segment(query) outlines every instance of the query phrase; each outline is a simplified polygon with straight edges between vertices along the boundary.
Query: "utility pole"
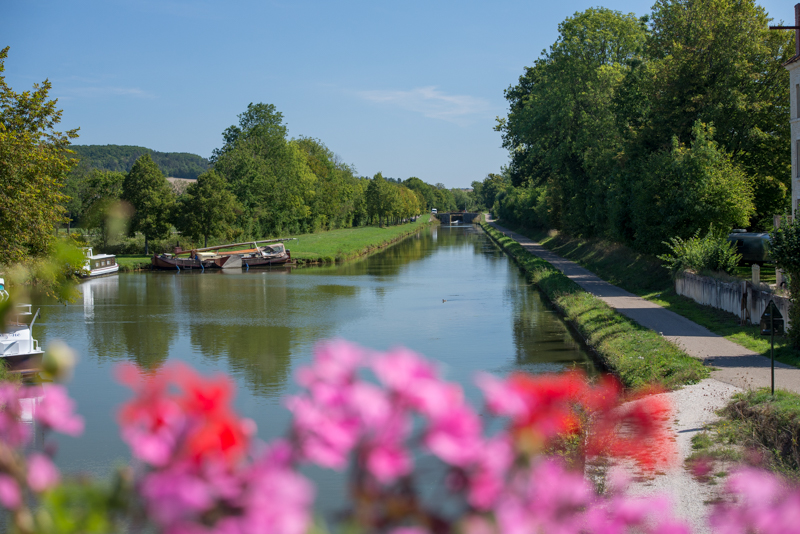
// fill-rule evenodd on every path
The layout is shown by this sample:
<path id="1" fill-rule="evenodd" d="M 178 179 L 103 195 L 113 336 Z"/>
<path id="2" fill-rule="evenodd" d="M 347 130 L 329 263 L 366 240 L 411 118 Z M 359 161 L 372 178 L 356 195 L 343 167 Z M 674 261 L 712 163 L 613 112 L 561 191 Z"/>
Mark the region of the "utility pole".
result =
<path id="1" fill-rule="evenodd" d="M 769 26 L 769 30 L 795 30 L 795 55 L 800 57 L 800 3 L 795 4 L 795 26 Z"/>

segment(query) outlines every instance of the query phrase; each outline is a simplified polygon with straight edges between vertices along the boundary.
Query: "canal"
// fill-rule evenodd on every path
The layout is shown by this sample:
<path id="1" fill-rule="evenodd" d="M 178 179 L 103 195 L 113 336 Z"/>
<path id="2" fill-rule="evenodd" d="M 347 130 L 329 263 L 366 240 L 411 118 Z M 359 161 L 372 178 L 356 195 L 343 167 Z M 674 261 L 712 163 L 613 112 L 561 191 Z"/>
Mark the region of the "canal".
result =
<path id="1" fill-rule="evenodd" d="M 43 311 L 34 333 L 44 344 L 56 338 L 66 341 L 81 357 L 68 388 L 87 424 L 81 438 L 60 437 L 56 461 L 64 471 L 102 476 L 130 457 L 115 424 L 116 409 L 128 396 L 128 391 L 113 380 L 115 364 L 128 360 L 156 373 L 167 361 L 184 360 L 204 373 L 228 373 L 237 384 L 236 409 L 257 423 L 259 437 L 267 441 L 285 433 L 289 416 L 281 401 L 295 389 L 293 377 L 298 367 L 310 362 L 315 342 L 337 336 L 381 351 L 401 344 L 439 362 L 445 378 L 460 382 L 475 404 L 478 398 L 472 379 L 478 370 L 504 375 L 517 369 L 535 373 L 559 371 L 572 365 L 592 371 L 590 358 L 559 317 L 530 286 L 513 263 L 477 226 L 435 226 L 362 260 L 338 266 L 225 272 L 156 272 L 119 274 L 82 283 L 82 299 L 66 306 L 44 300 L 35 304 Z M 338 483 L 323 473 L 311 473 L 323 490 Z"/>

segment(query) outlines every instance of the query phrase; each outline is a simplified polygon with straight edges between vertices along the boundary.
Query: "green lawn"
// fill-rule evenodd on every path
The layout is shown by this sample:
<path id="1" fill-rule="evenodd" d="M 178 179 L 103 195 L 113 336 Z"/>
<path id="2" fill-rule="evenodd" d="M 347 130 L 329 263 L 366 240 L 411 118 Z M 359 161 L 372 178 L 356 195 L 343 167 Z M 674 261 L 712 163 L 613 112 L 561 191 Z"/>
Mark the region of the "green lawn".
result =
<path id="1" fill-rule="evenodd" d="M 425 226 L 436 220 L 426 213 L 415 222 L 381 228 L 374 226 L 340 229 L 312 234 L 305 234 L 294 236 L 297 240 L 285 242 L 291 252 L 292 258 L 302 263 L 330 263 L 347 261 L 380 249 L 411 234 L 415 233 Z M 148 255 L 117 255 L 117 261 L 122 272 L 149 268 L 151 261 Z"/>

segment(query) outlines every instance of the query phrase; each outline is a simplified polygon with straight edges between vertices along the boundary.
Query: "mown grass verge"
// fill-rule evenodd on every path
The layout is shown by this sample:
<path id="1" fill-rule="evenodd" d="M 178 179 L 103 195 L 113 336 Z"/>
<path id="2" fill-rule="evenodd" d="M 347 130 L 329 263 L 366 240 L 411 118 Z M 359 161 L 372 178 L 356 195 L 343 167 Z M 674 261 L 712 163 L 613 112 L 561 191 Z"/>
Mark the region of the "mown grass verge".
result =
<path id="1" fill-rule="evenodd" d="M 741 326 L 739 318 L 730 313 L 697 303 L 690 299 L 676 294 L 670 274 L 656 257 L 634 252 L 623 245 L 601 240 L 589 240 L 567 236 L 553 231 L 522 229 L 503 220 L 502 225 L 528 237 L 561 256 L 577 263 L 609 282 L 685 317 L 707 328 L 712 332 L 766 357 L 770 357 L 770 338 L 761 335 L 758 325 Z M 775 337 L 775 359 L 784 363 L 800 367 L 800 350 L 792 348 L 786 337 Z"/>
<path id="2" fill-rule="evenodd" d="M 800 480 L 800 395 L 782 390 L 776 390 L 774 397 L 767 387 L 735 394 L 726 407 L 719 411 L 721 420 L 708 426 L 705 431 L 694 436 L 692 442 L 694 452 L 686 461 L 690 467 L 705 463 L 708 472 L 724 473 L 729 466 L 744 462 L 771 470 L 796 481 Z"/>
<path id="3" fill-rule="evenodd" d="M 484 229 L 521 267 L 531 281 L 537 285 L 574 326 L 608 369 L 617 375 L 626 387 L 633 388 L 655 385 L 671 390 L 682 385 L 695 383 L 709 375 L 709 371 L 700 361 L 689 356 L 658 334 L 639 325 L 616 312 L 599 299 L 586 292 L 547 262 L 527 252 L 520 244 L 486 224 L 481 224 Z"/>
<path id="4" fill-rule="evenodd" d="M 417 232 L 424 227 L 437 221 L 428 214 L 424 214 L 415 222 L 381 228 L 376 226 L 371 226 L 333 230 L 312 234 L 306 234 L 288 237 L 296 237 L 297 241 L 287 242 L 287 248 L 291 249 L 292 258 L 301 263 L 339 263 L 357 258 L 381 249 Z"/>
<path id="5" fill-rule="evenodd" d="M 339 263 L 357 258 L 384 248 L 437 221 L 427 214 L 419 218 L 415 222 L 381 228 L 373 226 L 340 229 L 317 233 L 296 235 L 297 240 L 287 242 L 287 248 L 291 250 L 292 258 L 301 264 L 324 264 Z M 146 255 L 117 255 L 117 262 L 122 272 L 150 269 L 151 257 Z"/>

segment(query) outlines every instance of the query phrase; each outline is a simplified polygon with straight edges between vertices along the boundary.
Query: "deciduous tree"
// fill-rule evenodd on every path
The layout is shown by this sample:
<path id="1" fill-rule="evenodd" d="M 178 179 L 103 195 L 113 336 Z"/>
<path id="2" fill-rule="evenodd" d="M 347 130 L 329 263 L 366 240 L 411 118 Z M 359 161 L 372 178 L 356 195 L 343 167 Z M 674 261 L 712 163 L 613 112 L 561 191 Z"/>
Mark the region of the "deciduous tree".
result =
<path id="1" fill-rule="evenodd" d="M 168 182 L 149 154 L 145 154 L 138 158 L 123 182 L 122 191 L 122 199 L 130 203 L 135 211 L 130 222 L 129 231 L 133 235 L 137 230 L 145 236 L 145 254 L 149 254 L 149 240 L 168 237 L 171 226 L 170 222 L 175 199 Z"/>
<path id="2" fill-rule="evenodd" d="M 78 136 L 76 128 L 63 133 L 54 129 L 61 119 L 62 112 L 56 108 L 57 101 L 48 99 L 51 83 L 47 80 L 34 86 L 32 91 L 14 92 L 2 75 L 9 48 L 0 51 L 0 263 L 7 264 L 19 262 L 32 255 L 40 255 L 46 252 L 53 239 L 54 225 L 66 221 L 62 188 L 74 161 L 69 156 L 69 142 Z"/>
<path id="3" fill-rule="evenodd" d="M 176 225 L 182 233 L 196 239 L 203 238 L 205 248 L 209 237 L 214 237 L 223 234 L 236 219 L 238 208 L 235 197 L 230 191 L 228 184 L 220 175 L 213 171 L 208 171 L 198 177 L 197 181 L 189 186 L 179 202 L 178 212 L 175 217 Z"/>

